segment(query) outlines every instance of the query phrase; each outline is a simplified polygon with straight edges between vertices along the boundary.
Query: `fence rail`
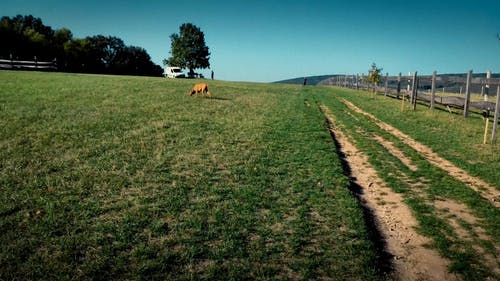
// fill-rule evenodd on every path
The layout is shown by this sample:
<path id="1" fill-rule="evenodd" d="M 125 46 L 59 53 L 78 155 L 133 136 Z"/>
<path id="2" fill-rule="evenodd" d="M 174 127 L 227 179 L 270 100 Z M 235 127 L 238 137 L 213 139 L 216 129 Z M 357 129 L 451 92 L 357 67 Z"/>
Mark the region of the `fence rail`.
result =
<path id="1" fill-rule="evenodd" d="M 397 76 L 388 76 L 388 74 L 382 78 L 380 85 L 376 85 L 367 83 L 364 75 L 338 75 L 322 81 L 318 85 L 331 85 L 356 89 L 372 90 L 376 93 L 381 93 L 388 96 L 409 101 L 415 111 L 417 102 L 427 104 L 431 110 L 435 108 L 435 105 L 440 105 L 452 112 L 452 108 L 463 110 L 464 117 L 468 117 L 471 108 L 476 109 L 475 113 L 483 115 L 486 121 L 493 117 L 492 143 L 496 143 L 496 131 L 499 120 L 500 102 L 500 75 L 497 74 L 492 76 L 490 72 L 482 74 L 477 74 L 473 75 L 472 70 L 465 74 L 453 74 L 437 75 L 435 71 L 433 75 L 417 76 L 417 72 L 409 73 L 408 76 L 402 76 L 401 73 Z M 478 95 L 482 98 L 471 99 L 472 94 Z M 490 113 L 495 111 L 494 118 Z M 488 122 L 486 128 L 485 135 L 488 128 Z M 491 102 L 495 100 L 496 95 L 496 102 Z"/>
<path id="2" fill-rule="evenodd" d="M 454 74 L 450 75 L 436 75 L 434 90 L 436 95 L 435 102 L 458 107 L 464 105 L 465 92 L 467 84 L 467 74 Z M 500 77 L 488 78 L 479 77 L 475 77 L 471 78 L 469 89 L 471 94 L 476 94 L 482 96 L 484 102 L 472 102 L 471 106 L 486 110 L 494 103 L 488 101 L 494 98 L 497 85 L 500 85 Z M 407 76 L 386 76 L 382 78 L 381 84 L 376 86 L 376 91 L 385 95 L 389 95 L 399 97 L 402 95 L 410 96 L 412 92 L 413 75 Z M 322 81 L 319 85 L 332 85 L 357 89 L 364 89 L 366 90 L 373 89 L 374 85 L 365 82 L 365 76 L 361 75 L 339 75 Z M 431 95 L 432 87 L 432 75 L 417 76 L 416 94 L 418 100 L 423 99 L 428 101 L 432 100 L 426 95 Z"/>
<path id="3" fill-rule="evenodd" d="M 5 69 L 28 70 L 37 70 L 50 71 L 54 71 L 58 69 L 57 65 L 57 61 L 55 58 L 54 60 L 49 62 L 43 61 L 39 61 L 35 59 L 36 60 L 31 61 L 17 60 L 9 59 L 11 60 L 0 59 L 0 69 Z"/>

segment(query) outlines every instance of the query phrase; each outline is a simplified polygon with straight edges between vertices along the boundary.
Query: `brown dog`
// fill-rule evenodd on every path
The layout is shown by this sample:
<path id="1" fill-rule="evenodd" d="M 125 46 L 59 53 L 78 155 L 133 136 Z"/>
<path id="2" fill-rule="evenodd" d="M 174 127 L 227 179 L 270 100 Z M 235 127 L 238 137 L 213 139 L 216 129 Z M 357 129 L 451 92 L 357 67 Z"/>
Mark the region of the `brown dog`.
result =
<path id="1" fill-rule="evenodd" d="M 195 85 L 194 86 L 189 92 L 190 96 L 192 96 L 196 94 L 197 97 L 199 92 L 200 93 L 201 91 L 202 97 L 203 97 L 206 92 L 207 96 L 211 97 L 211 95 L 208 88 L 208 84 L 206 83 L 199 83 Z"/>

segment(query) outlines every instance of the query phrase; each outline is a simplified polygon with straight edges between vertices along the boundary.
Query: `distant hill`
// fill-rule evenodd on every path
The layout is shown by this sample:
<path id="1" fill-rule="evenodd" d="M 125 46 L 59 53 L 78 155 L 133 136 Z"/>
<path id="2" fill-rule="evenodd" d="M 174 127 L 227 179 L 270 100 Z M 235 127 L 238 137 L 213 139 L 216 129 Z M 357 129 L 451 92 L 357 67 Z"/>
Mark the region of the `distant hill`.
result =
<path id="1" fill-rule="evenodd" d="M 445 88 L 450 91 L 460 91 L 461 86 L 464 88 L 467 75 L 466 73 L 454 74 L 439 74 L 436 83 L 436 88 Z M 307 79 L 307 85 L 332 85 L 336 83 L 336 77 L 345 75 L 330 75 L 308 76 Z M 472 91 L 480 92 L 486 76 L 486 73 L 473 73 L 472 80 Z M 291 79 L 274 82 L 274 83 L 285 84 L 297 84 L 302 85 L 305 77 L 299 77 Z M 427 74 L 420 77 L 420 84 L 419 88 L 430 89 L 430 75 Z M 491 84 L 496 85 L 500 83 L 500 73 L 492 73 L 491 78 Z M 389 87 L 395 88 L 397 84 L 397 76 L 389 76 Z M 403 85 L 405 85 L 408 76 L 402 76 Z"/>
<path id="2" fill-rule="evenodd" d="M 304 81 L 304 78 L 307 78 L 307 85 L 317 85 L 322 81 L 332 77 L 337 76 L 338 75 L 323 75 L 319 76 L 315 76 L 301 77 L 290 79 L 274 82 L 272 83 L 285 84 L 297 84 L 302 85 Z"/>

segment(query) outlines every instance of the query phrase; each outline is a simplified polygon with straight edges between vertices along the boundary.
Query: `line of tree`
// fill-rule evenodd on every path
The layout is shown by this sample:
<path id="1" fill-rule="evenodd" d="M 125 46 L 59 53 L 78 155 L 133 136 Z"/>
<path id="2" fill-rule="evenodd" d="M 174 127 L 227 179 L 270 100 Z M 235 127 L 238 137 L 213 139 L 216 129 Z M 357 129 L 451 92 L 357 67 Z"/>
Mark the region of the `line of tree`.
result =
<path id="1" fill-rule="evenodd" d="M 154 64 L 146 50 L 140 47 L 125 45 L 122 39 L 116 37 L 99 35 L 82 38 L 73 38 L 72 32 L 66 28 L 54 30 L 49 26 L 44 25 L 40 18 L 36 18 L 31 15 L 26 16 L 18 15 L 12 18 L 5 16 L 0 19 L 0 59 L 33 60 L 35 56 L 39 61 L 52 61 L 56 59 L 59 71 L 85 73 L 156 76 L 162 76 L 163 70 L 160 66 Z"/>

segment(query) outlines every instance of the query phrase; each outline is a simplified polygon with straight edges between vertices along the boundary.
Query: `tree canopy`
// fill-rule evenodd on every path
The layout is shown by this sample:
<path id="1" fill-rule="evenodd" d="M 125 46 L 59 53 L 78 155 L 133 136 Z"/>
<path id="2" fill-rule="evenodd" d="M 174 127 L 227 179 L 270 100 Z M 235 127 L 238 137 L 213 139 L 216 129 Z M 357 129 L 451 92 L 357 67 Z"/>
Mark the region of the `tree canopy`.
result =
<path id="1" fill-rule="evenodd" d="M 170 36 L 171 41 L 171 57 L 164 60 L 164 64 L 172 66 L 176 66 L 189 69 L 189 74 L 194 74 L 194 69 L 201 68 L 210 68 L 209 57 L 209 48 L 206 46 L 204 34 L 198 27 L 190 23 L 185 23 L 180 26 L 180 34 L 175 33 Z"/>
<path id="2" fill-rule="evenodd" d="M 12 18 L 5 16 L 0 19 L 0 38 L 2 42 L 0 46 L 0 58 L 22 60 L 33 60 L 35 56 L 40 60 L 52 61 L 56 58 L 59 71 L 90 73 L 161 76 L 163 71 L 161 67 L 153 63 L 145 48 L 125 45 L 122 39 L 116 37 L 99 35 L 82 38 L 73 38 L 72 32 L 65 27 L 54 31 L 51 27 L 45 26 L 40 18 L 36 18 L 31 15 L 26 16 L 18 15 Z"/>

